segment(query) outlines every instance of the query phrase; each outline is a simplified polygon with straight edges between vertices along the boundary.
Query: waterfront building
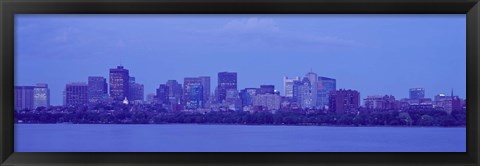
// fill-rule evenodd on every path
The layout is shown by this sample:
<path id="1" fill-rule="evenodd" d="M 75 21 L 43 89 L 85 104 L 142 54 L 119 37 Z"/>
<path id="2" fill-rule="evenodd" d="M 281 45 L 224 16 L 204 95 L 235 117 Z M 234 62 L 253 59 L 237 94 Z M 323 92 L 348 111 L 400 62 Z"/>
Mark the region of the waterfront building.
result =
<path id="1" fill-rule="evenodd" d="M 329 96 L 329 106 L 330 110 L 337 112 L 335 113 L 340 113 L 353 112 L 357 111 L 360 105 L 360 94 L 359 92 L 354 90 L 350 90 L 340 89 L 341 90 L 332 91 Z"/>
<path id="2" fill-rule="evenodd" d="M 34 98 L 34 104 L 33 108 L 42 107 L 49 107 L 50 105 L 50 89 L 48 88 L 48 84 L 44 83 L 38 83 L 34 88 L 33 92 Z"/>
<path id="3" fill-rule="evenodd" d="M 65 91 L 66 102 L 66 106 L 76 106 L 87 105 L 88 103 L 88 86 L 86 83 L 82 82 L 78 82 L 76 83 L 72 83 L 66 84 Z"/>
<path id="4" fill-rule="evenodd" d="M 336 79 L 325 77 L 318 77 L 318 92 L 317 103 L 317 107 L 322 108 L 327 108 L 328 110 L 329 100 L 329 93 L 336 90 Z"/>
<path id="5" fill-rule="evenodd" d="M 155 100 L 156 98 L 156 103 L 163 104 L 170 104 L 170 100 L 169 95 L 170 95 L 169 88 L 166 84 L 160 84 L 158 89 L 156 89 L 156 93 Z"/>
<path id="6" fill-rule="evenodd" d="M 314 108 L 316 105 L 316 94 L 318 93 L 314 93 L 315 86 L 312 85 L 310 80 L 306 77 L 300 82 L 301 81 L 294 81 L 294 85 L 293 89 L 294 95 L 294 101 L 299 104 L 302 109 L 310 108 Z"/>
<path id="7" fill-rule="evenodd" d="M 184 102 L 187 109 L 193 109 L 202 108 L 204 100 L 203 99 L 203 88 L 202 81 L 200 78 L 196 77 L 188 77 L 184 78 Z"/>
<path id="8" fill-rule="evenodd" d="M 394 96 L 390 95 L 386 95 L 382 96 L 381 95 L 377 95 L 375 96 L 368 96 L 364 101 L 365 108 L 369 109 L 380 110 L 387 110 L 396 109 L 396 103 L 397 103 Z"/>
<path id="9" fill-rule="evenodd" d="M 117 68 L 114 68 L 110 69 L 109 77 L 110 77 L 109 81 L 110 87 L 110 97 L 112 97 L 115 102 L 122 102 L 125 98 L 129 97 L 129 81 L 130 79 L 129 74 L 129 70 L 123 68 L 125 67 L 122 66 L 117 66 Z"/>
<path id="10" fill-rule="evenodd" d="M 143 102 L 144 100 L 144 85 L 142 84 L 140 84 L 135 81 L 135 77 L 129 77 L 129 92 L 128 99 L 129 101 L 133 101 L 139 103 Z"/>
<path id="11" fill-rule="evenodd" d="M 14 102 L 14 106 L 15 110 L 19 111 L 25 109 L 30 109 L 28 110 L 34 109 L 34 90 L 35 86 L 15 86 L 14 97 L 15 97 Z"/>
<path id="12" fill-rule="evenodd" d="M 227 90 L 232 89 L 238 90 L 237 89 L 237 73 L 235 72 L 219 72 L 218 75 L 218 83 L 216 89 L 216 94 L 217 102 L 221 103 L 222 101 L 226 99 L 226 94 Z"/>
<path id="13" fill-rule="evenodd" d="M 107 99 L 108 95 L 108 85 L 106 81 L 106 78 L 99 76 L 92 76 L 88 77 L 88 92 L 87 97 L 90 104 L 94 104 L 98 103 L 103 102 Z"/>
<path id="14" fill-rule="evenodd" d="M 291 79 L 285 76 L 283 80 L 284 88 L 284 93 L 286 97 L 293 98 L 294 94 L 293 94 L 294 92 L 293 91 L 294 81 L 300 81 L 300 77 L 296 76 L 298 77 L 291 78 Z"/>
<path id="15" fill-rule="evenodd" d="M 177 105 L 181 106 L 181 104 L 183 96 L 183 91 L 182 84 L 180 84 L 175 80 L 168 80 L 165 85 L 168 87 L 168 91 L 169 93 L 168 97 L 169 99 L 169 103 L 173 104 L 177 104 Z"/>
<path id="16" fill-rule="evenodd" d="M 265 94 L 258 94 L 255 96 L 253 96 L 252 102 L 254 107 L 259 106 L 265 108 L 270 111 L 277 110 L 279 110 L 281 105 L 282 100 L 281 96 L 273 94 L 267 93 Z"/>
<path id="17" fill-rule="evenodd" d="M 211 89 L 210 90 L 211 85 L 210 78 L 209 76 L 200 76 L 199 78 L 201 81 L 202 86 L 203 90 L 202 95 L 203 93 L 203 99 L 204 103 L 209 100 L 211 93 L 210 95 Z"/>

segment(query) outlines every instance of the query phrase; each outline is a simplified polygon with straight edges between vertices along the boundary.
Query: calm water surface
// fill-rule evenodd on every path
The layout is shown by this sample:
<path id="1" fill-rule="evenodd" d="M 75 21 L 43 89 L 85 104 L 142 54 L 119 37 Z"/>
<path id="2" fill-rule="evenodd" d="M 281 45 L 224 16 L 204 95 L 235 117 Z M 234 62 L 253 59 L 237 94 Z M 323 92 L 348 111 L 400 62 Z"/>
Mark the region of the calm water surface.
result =
<path id="1" fill-rule="evenodd" d="M 15 124 L 15 152 L 22 152 L 466 152 L 466 128 L 413 128 L 391 127 L 335 127 L 313 126 L 260 126 L 238 125 L 206 125 L 184 124 L 152 125 L 118 125 L 70 124 Z"/>

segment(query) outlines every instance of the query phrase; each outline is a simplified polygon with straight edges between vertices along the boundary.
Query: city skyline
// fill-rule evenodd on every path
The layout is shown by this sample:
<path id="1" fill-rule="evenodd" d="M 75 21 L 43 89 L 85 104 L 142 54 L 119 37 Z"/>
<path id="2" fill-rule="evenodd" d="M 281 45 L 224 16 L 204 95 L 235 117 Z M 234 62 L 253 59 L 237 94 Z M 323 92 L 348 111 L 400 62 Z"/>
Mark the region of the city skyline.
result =
<path id="1" fill-rule="evenodd" d="M 362 99 L 370 95 L 393 95 L 399 99 L 408 97 L 408 89 L 417 87 L 425 88 L 425 96 L 431 97 L 440 93 L 448 94 L 452 88 L 460 98 L 466 98 L 465 36 L 459 35 L 465 33 L 465 16 L 458 15 L 430 16 L 356 16 L 320 15 L 314 17 L 258 15 L 225 16 L 219 17 L 189 15 L 185 16 L 172 15 L 164 16 L 97 16 L 38 16 L 20 15 L 16 18 L 17 24 L 16 37 L 19 41 L 16 50 L 16 85 L 34 85 L 39 82 L 49 84 L 52 105 L 62 105 L 62 91 L 68 82 L 87 82 L 87 76 L 101 76 L 108 79 L 108 68 L 121 64 L 127 67 L 138 83 L 145 84 L 145 94 L 154 93 L 160 84 L 164 84 L 168 80 L 176 80 L 181 84 L 184 77 L 210 76 L 212 85 L 210 91 L 213 95 L 218 71 L 238 72 L 238 90 L 246 88 L 256 88 L 262 85 L 272 85 L 283 94 L 283 77 L 303 77 L 306 71 L 314 71 L 320 76 L 337 79 L 337 89 L 354 89 L 360 91 Z M 125 30 L 116 30 L 105 24 L 124 25 L 124 21 L 135 24 L 125 24 Z M 347 31 L 342 26 L 355 25 L 360 26 L 358 30 Z M 377 29 L 386 25 L 395 29 L 385 30 Z M 393 31 L 398 32 L 386 37 L 382 36 Z M 151 25 L 151 28 L 145 28 L 137 24 Z M 64 74 L 51 74 L 62 70 Z M 431 27 L 442 27 L 433 31 Z M 298 26 L 290 25 L 297 22 Z M 393 62 L 401 64 L 395 66 Z"/>

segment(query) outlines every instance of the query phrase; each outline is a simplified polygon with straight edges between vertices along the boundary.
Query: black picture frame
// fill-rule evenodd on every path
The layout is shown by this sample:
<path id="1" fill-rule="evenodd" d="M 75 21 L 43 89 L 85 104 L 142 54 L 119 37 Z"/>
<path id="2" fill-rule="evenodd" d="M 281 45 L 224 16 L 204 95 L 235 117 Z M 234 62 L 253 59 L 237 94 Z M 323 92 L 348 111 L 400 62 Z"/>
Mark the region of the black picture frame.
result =
<path id="1" fill-rule="evenodd" d="M 122 0 L 4 0 L 0 2 L 1 20 L 1 52 L 0 60 L 1 66 L 0 99 L 0 164 L 5 165 L 168 165 L 373 165 L 478 165 L 480 156 L 479 137 L 479 88 L 480 63 L 479 59 L 480 37 L 480 5 L 478 0 L 256 0 Z M 467 62 L 467 149 L 467 153 L 14 153 L 14 129 L 13 114 L 14 98 L 14 14 L 21 14 L 278 14 L 284 14 L 466 14 L 467 22 Z"/>

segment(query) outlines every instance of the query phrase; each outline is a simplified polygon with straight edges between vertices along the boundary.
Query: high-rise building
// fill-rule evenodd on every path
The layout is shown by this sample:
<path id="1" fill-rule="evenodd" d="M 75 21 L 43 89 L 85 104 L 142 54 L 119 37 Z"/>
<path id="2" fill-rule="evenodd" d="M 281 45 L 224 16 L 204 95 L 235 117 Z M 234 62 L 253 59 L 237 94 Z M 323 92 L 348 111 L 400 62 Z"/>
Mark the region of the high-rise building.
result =
<path id="1" fill-rule="evenodd" d="M 260 88 L 258 90 L 258 94 L 274 94 L 275 90 L 275 89 L 274 85 L 260 85 Z"/>
<path id="2" fill-rule="evenodd" d="M 318 93 L 313 93 L 317 90 L 314 90 L 316 86 L 312 85 L 310 80 L 306 77 L 301 81 L 294 81 L 293 91 L 294 93 L 294 101 L 298 104 L 299 104 L 302 109 L 310 108 L 314 108 L 316 105 L 316 94 Z"/>
<path id="3" fill-rule="evenodd" d="M 211 93 L 210 95 L 211 89 L 210 90 L 211 85 L 210 78 L 209 76 L 200 76 L 199 78 L 201 81 L 202 86 L 203 90 L 203 98 L 204 102 L 208 101 L 210 97 Z"/>
<path id="4" fill-rule="evenodd" d="M 146 102 L 149 104 L 155 103 L 154 102 L 156 94 L 154 93 L 148 93 L 146 96 Z"/>
<path id="5" fill-rule="evenodd" d="M 188 77 L 184 78 L 184 102 L 187 109 L 194 109 L 203 107 L 204 100 L 203 99 L 203 88 L 202 81 L 200 78 L 196 77 Z"/>
<path id="6" fill-rule="evenodd" d="M 110 84 L 110 97 L 112 97 L 114 101 L 119 102 L 123 102 L 124 99 L 128 97 L 129 93 L 129 78 L 130 80 L 129 74 L 129 70 L 123 68 L 125 67 L 121 66 L 117 66 L 117 68 L 114 68 L 110 69 L 110 78 L 109 82 Z"/>
<path id="7" fill-rule="evenodd" d="M 144 99 L 144 85 L 135 82 L 135 77 L 129 77 L 129 91 L 128 100 L 131 101 L 143 101 Z"/>
<path id="8" fill-rule="evenodd" d="M 99 76 L 92 76 L 88 77 L 88 100 L 90 104 L 93 104 L 102 102 L 106 100 L 108 96 L 108 86 L 106 80 L 106 78 Z"/>
<path id="9" fill-rule="evenodd" d="M 237 90 L 237 73 L 235 72 L 219 72 L 218 75 L 218 82 L 216 90 L 216 97 L 218 102 L 222 102 L 226 97 L 226 91 L 229 89 L 233 89 Z"/>
<path id="10" fill-rule="evenodd" d="M 82 82 L 77 82 L 79 83 L 71 83 L 67 84 L 65 88 L 66 102 L 66 106 L 75 106 L 84 105 L 88 104 L 88 86 L 86 83 Z"/>
<path id="11" fill-rule="evenodd" d="M 284 85 L 284 91 L 285 97 L 287 97 L 292 98 L 293 96 L 293 89 L 294 81 L 300 81 L 300 77 L 297 77 L 290 79 L 289 78 L 285 76 L 283 81 Z"/>
<path id="12" fill-rule="evenodd" d="M 256 88 L 246 88 L 241 90 L 239 96 L 240 94 L 240 98 L 242 102 L 242 106 L 250 106 L 252 105 L 252 101 L 253 97 L 257 94 L 258 89 Z"/>
<path id="13" fill-rule="evenodd" d="M 311 87 L 310 88 L 312 92 L 312 94 L 311 99 L 314 105 L 311 107 L 313 108 L 317 106 L 318 90 L 318 76 L 317 74 L 312 72 L 308 72 L 305 76 L 310 82 Z"/>
<path id="14" fill-rule="evenodd" d="M 34 90 L 35 86 L 15 86 L 15 90 L 14 95 L 15 99 L 14 100 L 15 110 L 20 111 L 18 110 L 29 109 L 34 109 Z"/>
<path id="15" fill-rule="evenodd" d="M 357 91 L 353 90 L 349 90 L 339 89 L 341 90 L 332 91 L 329 96 L 329 105 L 330 110 L 334 111 L 337 113 L 343 113 L 353 111 L 357 111 L 360 105 L 360 93 Z"/>
<path id="16" fill-rule="evenodd" d="M 336 79 L 325 77 L 318 77 L 318 89 L 317 106 L 320 108 L 327 108 L 329 104 L 329 93 L 336 90 Z"/>
<path id="17" fill-rule="evenodd" d="M 50 89 L 48 88 L 48 84 L 43 83 L 39 83 L 35 86 L 34 91 L 34 107 L 32 108 L 43 107 L 49 107 L 50 105 Z"/>
<path id="18" fill-rule="evenodd" d="M 169 103 L 174 104 L 182 105 L 181 104 L 183 96 L 183 91 L 182 84 L 180 84 L 175 80 L 168 80 L 165 85 L 168 87 L 169 97 Z"/>
<path id="19" fill-rule="evenodd" d="M 169 88 L 168 86 L 164 84 L 160 84 L 158 89 L 156 91 L 156 96 L 155 96 L 157 103 L 164 104 L 169 104 L 170 102 L 169 97 L 170 91 L 169 93 Z"/>
<path id="20" fill-rule="evenodd" d="M 412 100 L 418 100 L 424 98 L 425 98 L 425 89 L 423 88 L 411 88 L 409 91 L 409 99 Z"/>

